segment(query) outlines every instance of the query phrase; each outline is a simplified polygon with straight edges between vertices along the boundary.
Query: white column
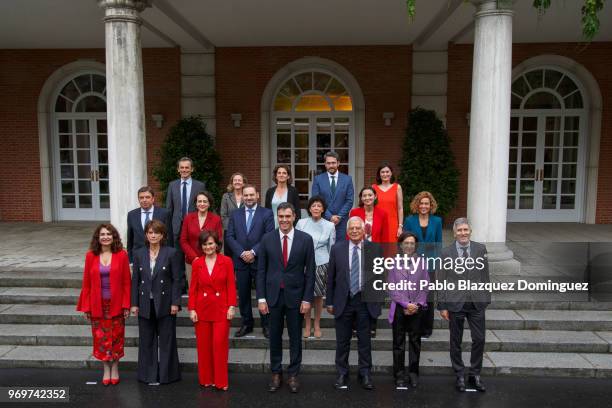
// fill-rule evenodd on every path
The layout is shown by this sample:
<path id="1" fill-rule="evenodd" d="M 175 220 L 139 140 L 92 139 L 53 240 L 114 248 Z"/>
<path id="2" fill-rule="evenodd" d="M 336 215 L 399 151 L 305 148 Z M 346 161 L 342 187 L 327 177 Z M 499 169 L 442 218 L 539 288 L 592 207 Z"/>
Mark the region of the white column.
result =
<path id="1" fill-rule="evenodd" d="M 111 222 L 119 231 L 125 242 L 127 229 L 126 218 L 127 212 L 137 206 L 137 190 L 147 182 L 145 120 L 144 113 L 143 80 L 140 27 L 142 22 L 138 14 L 151 4 L 149 0 L 98 0 L 98 5 L 105 9 L 106 75 L 109 167 L 110 206 Z"/>
<path id="2" fill-rule="evenodd" d="M 497 0 L 477 0 L 473 1 L 476 6 L 471 105 L 469 150 L 468 191 L 467 210 L 473 233 L 473 240 L 488 243 L 490 261 L 503 261 L 512 259 L 513 253 L 506 248 L 507 191 L 508 169 L 512 58 L 512 23 L 513 11 L 499 7 Z"/>

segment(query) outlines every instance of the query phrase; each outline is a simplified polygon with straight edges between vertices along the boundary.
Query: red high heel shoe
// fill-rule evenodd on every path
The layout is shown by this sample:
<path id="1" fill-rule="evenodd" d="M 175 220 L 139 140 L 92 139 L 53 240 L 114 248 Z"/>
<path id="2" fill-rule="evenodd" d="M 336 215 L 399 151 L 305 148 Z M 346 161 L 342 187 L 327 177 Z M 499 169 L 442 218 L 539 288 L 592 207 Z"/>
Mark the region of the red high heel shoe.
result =
<path id="1" fill-rule="evenodd" d="M 102 383 L 104 386 L 108 386 L 111 382 L 111 379 L 109 378 L 105 379 L 104 380 L 103 378 Z"/>
<path id="2" fill-rule="evenodd" d="M 120 380 L 120 378 L 111 378 L 110 381 L 112 385 L 115 385 L 119 384 Z"/>

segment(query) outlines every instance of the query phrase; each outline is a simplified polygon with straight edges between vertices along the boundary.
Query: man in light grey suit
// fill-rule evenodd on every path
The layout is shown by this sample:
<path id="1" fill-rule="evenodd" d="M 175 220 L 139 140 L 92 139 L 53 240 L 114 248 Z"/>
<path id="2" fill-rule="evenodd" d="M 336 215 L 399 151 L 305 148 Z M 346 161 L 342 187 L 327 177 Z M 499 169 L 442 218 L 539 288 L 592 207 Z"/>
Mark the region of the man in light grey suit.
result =
<path id="1" fill-rule="evenodd" d="M 205 183 L 191 178 L 193 171 L 193 161 L 188 157 L 182 157 L 177 164 L 177 168 L 180 178 L 169 183 L 166 198 L 166 207 L 170 212 L 172 220 L 172 236 L 175 237 L 175 247 L 177 251 L 177 255 L 181 261 L 184 271 L 184 255 L 181 249 L 179 240 L 183 219 L 187 213 L 195 211 L 195 197 L 198 192 L 205 190 Z"/>
<path id="2" fill-rule="evenodd" d="M 468 385 L 483 393 L 486 389 L 480 378 L 480 373 L 482 368 L 485 343 L 485 311 L 491 300 L 490 291 L 474 289 L 460 290 L 458 285 L 463 281 L 468 281 L 472 283 L 485 283 L 490 282 L 486 245 L 471 240 L 471 228 L 466 218 L 457 218 L 453 225 L 455 240 L 451 245 L 443 249 L 440 254 L 442 264 L 436 267 L 436 278 L 439 283 L 453 284 L 455 289 L 442 290 L 438 292 L 438 309 L 442 318 L 449 322 L 450 338 L 450 353 L 451 361 L 456 377 L 456 387 L 459 392 L 466 392 L 466 386 L 464 376 L 466 370 L 462 359 L 461 348 L 463 334 L 464 322 L 467 318 L 470 329 L 472 342 L 470 364 L 468 372 Z M 445 260 L 453 260 L 452 264 L 448 262 Z"/>

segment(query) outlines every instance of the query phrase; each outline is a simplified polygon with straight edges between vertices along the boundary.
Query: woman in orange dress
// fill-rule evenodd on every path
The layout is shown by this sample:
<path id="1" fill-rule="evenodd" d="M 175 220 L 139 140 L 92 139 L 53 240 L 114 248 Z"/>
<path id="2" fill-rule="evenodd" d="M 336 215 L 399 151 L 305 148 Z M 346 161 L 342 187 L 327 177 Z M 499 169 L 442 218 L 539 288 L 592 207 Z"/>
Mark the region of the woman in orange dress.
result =
<path id="1" fill-rule="evenodd" d="M 213 386 L 224 391 L 228 389 L 229 328 L 235 313 L 235 306 L 237 302 L 234 269 L 231 258 L 220 254 L 221 242 L 218 235 L 215 231 L 202 231 L 199 237 L 199 243 L 203 256 L 195 260 L 192 265 L 192 277 L 189 293 L 188 308 L 190 312 L 190 318 L 194 324 L 197 344 L 199 383 L 205 387 Z"/>
<path id="2" fill-rule="evenodd" d="M 377 184 L 372 185 L 376 193 L 378 201 L 377 206 L 386 211 L 387 215 L 388 223 L 387 235 L 382 242 L 389 243 L 394 243 L 402 232 L 403 226 L 401 223 L 404 217 L 403 210 L 403 194 L 401 186 L 395 182 L 395 178 L 392 167 L 385 161 L 377 168 L 376 180 Z"/>
<path id="3" fill-rule="evenodd" d="M 82 287 L 76 310 L 82 312 L 91 323 L 93 340 L 93 356 L 103 362 L 104 372 L 102 382 L 105 386 L 119 384 L 119 372 L 118 365 L 119 361 L 124 355 L 125 319 L 129 316 L 131 281 L 129 262 L 127 253 L 123 248 L 119 234 L 115 227 L 110 224 L 100 224 L 94 232 L 86 257 L 83 276 Z"/>

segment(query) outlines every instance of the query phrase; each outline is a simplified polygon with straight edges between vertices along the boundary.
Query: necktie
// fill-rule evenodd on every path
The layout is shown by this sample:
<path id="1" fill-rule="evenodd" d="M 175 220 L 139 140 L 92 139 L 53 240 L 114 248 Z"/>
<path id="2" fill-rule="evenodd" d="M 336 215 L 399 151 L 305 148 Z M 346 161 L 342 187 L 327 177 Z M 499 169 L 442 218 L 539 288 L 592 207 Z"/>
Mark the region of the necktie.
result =
<path id="1" fill-rule="evenodd" d="M 468 253 L 468 248 L 467 246 L 465 247 L 461 247 L 462 252 L 462 256 L 463 258 L 467 258 L 469 256 Z"/>
<path id="2" fill-rule="evenodd" d="M 254 209 L 250 208 L 251 209 L 247 209 L 248 214 L 246 223 L 247 233 L 247 235 L 250 231 L 252 223 Z"/>
<path id="3" fill-rule="evenodd" d="M 143 228 L 144 230 L 144 226 L 145 228 L 147 224 L 150 220 L 150 215 L 149 217 L 150 211 L 145 211 L 145 218 Z"/>
<path id="4" fill-rule="evenodd" d="M 183 218 L 184 218 L 188 211 L 187 187 L 187 182 L 183 180 L 182 187 L 182 192 L 181 209 L 181 213 Z"/>
<path id="5" fill-rule="evenodd" d="M 360 290 L 360 286 L 359 281 L 360 275 L 359 252 L 359 247 L 354 245 L 352 256 L 350 278 L 350 291 L 352 296 L 356 295 Z"/>
<path id="6" fill-rule="evenodd" d="M 334 195 L 336 190 L 336 184 L 335 177 L 333 174 L 331 177 L 331 183 L 330 188 L 332 195 Z"/>
<path id="7" fill-rule="evenodd" d="M 286 268 L 288 261 L 288 237 L 289 236 L 285 235 L 283 237 L 283 248 L 282 246 L 283 262 L 283 263 Z"/>

